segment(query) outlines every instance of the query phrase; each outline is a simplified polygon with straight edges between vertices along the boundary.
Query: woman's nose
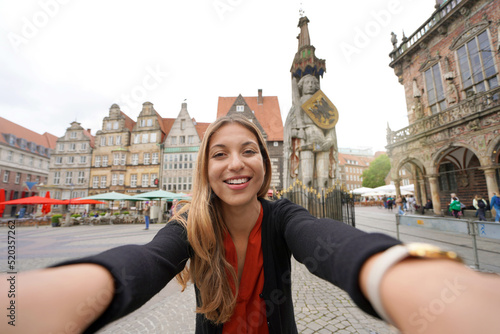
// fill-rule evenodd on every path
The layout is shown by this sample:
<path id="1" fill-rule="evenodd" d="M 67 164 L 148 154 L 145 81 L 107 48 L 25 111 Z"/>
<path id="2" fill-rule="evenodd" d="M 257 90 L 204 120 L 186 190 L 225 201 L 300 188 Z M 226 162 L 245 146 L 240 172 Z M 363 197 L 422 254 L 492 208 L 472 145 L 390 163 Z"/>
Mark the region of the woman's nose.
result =
<path id="1" fill-rule="evenodd" d="M 229 166 L 228 166 L 230 170 L 239 170 L 243 168 L 244 167 L 244 163 L 239 155 L 232 155 L 230 159 Z"/>

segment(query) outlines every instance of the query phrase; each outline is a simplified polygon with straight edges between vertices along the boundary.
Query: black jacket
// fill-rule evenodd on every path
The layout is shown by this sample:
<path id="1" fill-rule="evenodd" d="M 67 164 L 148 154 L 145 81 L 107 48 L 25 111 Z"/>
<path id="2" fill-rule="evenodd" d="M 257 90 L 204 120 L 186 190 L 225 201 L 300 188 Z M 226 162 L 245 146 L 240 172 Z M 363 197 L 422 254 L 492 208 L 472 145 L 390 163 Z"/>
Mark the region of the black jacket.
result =
<path id="1" fill-rule="evenodd" d="M 314 274 L 336 285 L 346 291 L 361 309 L 372 315 L 377 316 L 371 305 L 363 295 L 358 284 L 359 272 L 365 260 L 374 254 L 399 243 L 399 241 L 382 234 L 368 234 L 340 222 L 329 219 L 317 219 L 300 206 L 285 199 L 273 202 L 261 200 L 263 208 L 262 237 L 265 281 L 261 297 L 265 299 L 269 333 L 297 333 L 294 314 L 291 290 L 291 259 L 292 255 Z M 115 295 L 111 304 L 101 317 L 87 329 L 86 333 L 93 333 L 107 324 L 137 309 L 157 293 L 183 269 L 192 251 L 188 243 L 185 229 L 179 223 L 171 222 L 160 230 L 151 242 L 145 245 L 130 245 L 118 247 L 94 256 L 58 264 L 95 263 L 106 267 L 115 278 Z M 222 333 L 222 326 L 216 326 L 197 313 L 196 322 L 196 333 Z"/>

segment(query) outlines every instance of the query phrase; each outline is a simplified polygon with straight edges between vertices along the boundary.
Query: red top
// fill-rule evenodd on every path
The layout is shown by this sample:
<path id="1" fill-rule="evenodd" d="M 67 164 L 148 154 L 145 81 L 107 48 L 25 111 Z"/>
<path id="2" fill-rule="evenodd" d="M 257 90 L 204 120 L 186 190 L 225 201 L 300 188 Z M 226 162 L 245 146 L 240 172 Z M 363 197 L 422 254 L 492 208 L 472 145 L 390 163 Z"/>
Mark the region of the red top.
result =
<path id="1" fill-rule="evenodd" d="M 230 320 L 223 325 L 223 334 L 238 333 L 269 334 L 267 323 L 265 301 L 259 296 L 263 289 L 264 283 L 263 254 L 261 244 L 261 230 L 263 214 L 262 206 L 258 219 L 249 236 L 244 265 L 239 286 L 239 291 L 234 312 Z M 236 249 L 228 231 L 224 240 L 224 245 L 226 253 L 226 259 L 234 268 L 236 272 L 238 267 Z M 233 279 L 228 275 L 229 281 L 234 292 L 235 291 Z"/>

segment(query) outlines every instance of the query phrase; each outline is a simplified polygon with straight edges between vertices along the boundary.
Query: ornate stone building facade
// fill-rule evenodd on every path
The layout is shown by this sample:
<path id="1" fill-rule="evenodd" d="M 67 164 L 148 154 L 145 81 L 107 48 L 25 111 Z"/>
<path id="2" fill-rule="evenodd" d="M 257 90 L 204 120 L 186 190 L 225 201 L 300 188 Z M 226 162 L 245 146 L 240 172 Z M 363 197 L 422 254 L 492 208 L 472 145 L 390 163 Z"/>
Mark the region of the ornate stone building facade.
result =
<path id="1" fill-rule="evenodd" d="M 436 215 L 446 213 L 451 193 L 456 193 L 462 203 L 470 207 L 475 193 L 490 198 L 499 188 L 500 128 L 500 88 L 498 84 L 500 3 L 496 1 L 480 0 L 454 0 L 450 1 L 437 1 L 434 13 L 409 37 L 404 37 L 399 45 L 394 35 L 390 66 L 405 89 L 409 126 L 396 131 L 387 128 L 387 148 L 392 167 L 391 174 L 398 190 L 399 171 L 404 167 L 412 171 L 417 203 L 425 203 L 428 198 L 432 199 Z"/>
<path id="2" fill-rule="evenodd" d="M 56 145 L 57 137 L 49 133 L 39 134 L 10 121 L 4 118 L 0 117 L 0 189 L 5 189 L 5 199 L 10 200 L 38 195 L 43 195 L 40 186 L 44 185 L 48 183 L 49 163 L 52 152 Z M 8 217 L 12 216 L 19 211 L 20 206 L 16 206 L 6 205 L 3 216 Z"/>
<path id="3" fill-rule="evenodd" d="M 129 164 L 133 164 L 130 152 L 130 144 L 135 122 L 122 112 L 117 104 L 113 104 L 110 108 L 108 116 L 103 118 L 103 123 L 102 130 L 97 131 L 95 138 L 95 147 L 92 153 L 92 157 L 91 174 L 89 180 L 89 195 L 94 195 L 111 191 L 124 192 L 127 169 L 127 159 L 130 159 Z"/>
<path id="4" fill-rule="evenodd" d="M 50 197 L 58 199 L 67 199 L 87 196 L 92 158 L 92 152 L 94 145 L 94 139 L 89 130 L 84 129 L 77 121 L 71 123 L 70 127 L 66 129 L 65 135 L 57 139 L 57 143 L 50 160 L 48 183 L 43 187 L 44 191 L 50 191 Z M 53 212 L 60 212 L 60 207 L 55 205 L 51 208 Z"/>
<path id="5" fill-rule="evenodd" d="M 199 123 L 190 117 L 187 108 L 187 103 L 182 103 L 180 111 L 176 119 L 164 119 L 164 126 L 167 134 L 162 146 L 162 173 L 161 186 L 164 191 L 190 193 L 192 190 L 193 174 L 200 144 L 204 133 L 210 123 Z"/>

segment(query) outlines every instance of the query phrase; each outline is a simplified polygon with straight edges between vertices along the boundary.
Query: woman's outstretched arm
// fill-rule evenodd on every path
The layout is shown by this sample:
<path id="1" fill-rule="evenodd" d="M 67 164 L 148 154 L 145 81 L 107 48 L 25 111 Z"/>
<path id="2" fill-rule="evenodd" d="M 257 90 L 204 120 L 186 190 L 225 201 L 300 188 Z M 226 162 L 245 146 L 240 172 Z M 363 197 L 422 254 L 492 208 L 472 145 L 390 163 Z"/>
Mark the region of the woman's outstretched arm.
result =
<path id="1" fill-rule="evenodd" d="M 399 329 L 404 333 L 480 333 L 484 334 L 493 333 L 500 333 L 500 277 L 495 274 L 487 274 L 476 272 L 457 262 L 444 259 L 422 259 L 408 258 L 390 268 L 382 278 L 380 286 L 380 295 L 382 304 L 388 315 Z M 363 293 L 367 296 L 368 277 L 373 265 L 380 253 L 371 257 L 362 268 L 360 275 L 360 282 Z"/>
<path id="2" fill-rule="evenodd" d="M 0 284 L 2 314 L 14 315 L 10 318 L 3 316 L 0 325 L 0 333 L 81 333 L 96 319 L 101 315 L 110 303 L 114 294 L 114 287 L 113 278 L 107 269 L 99 265 L 91 264 L 76 264 L 61 267 L 30 271 L 17 274 L 14 281 L 11 275 L 2 275 Z M 15 290 L 10 286 L 15 280 Z M 7 293 L 12 290 L 15 296 Z"/>

